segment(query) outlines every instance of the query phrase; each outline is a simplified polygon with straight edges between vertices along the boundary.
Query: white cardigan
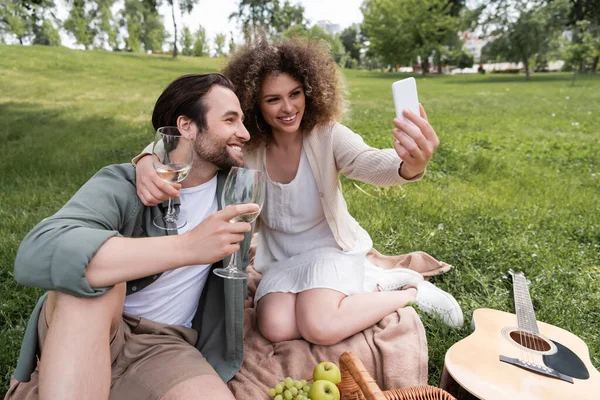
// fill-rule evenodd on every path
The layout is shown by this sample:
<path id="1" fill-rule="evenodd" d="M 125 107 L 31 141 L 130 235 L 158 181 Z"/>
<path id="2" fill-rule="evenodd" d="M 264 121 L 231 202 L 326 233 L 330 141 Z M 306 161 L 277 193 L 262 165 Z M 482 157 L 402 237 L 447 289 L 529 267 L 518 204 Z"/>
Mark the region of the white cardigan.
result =
<path id="1" fill-rule="evenodd" d="M 378 149 L 368 146 L 359 135 L 340 123 L 332 123 L 325 126 L 318 126 L 309 134 L 304 136 L 303 145 L 313 174 L 316 182 L 326 218 L 338 244 L 344 252 L 352 249 L 357 239 L 356 235 L 358 225 L 348 211 L 347 204 L 343 196 L 339 174 L 343 174 L 352 179 L 379 186 L 394 186 L 418 180 L 423 176 L 423 173 L 410 180 L 406 180 L 399 175 L 401 160 L 394 149 Z M 255 150 L 244 155 L 245 162 L 250 168 L 264 170 L 264 164 L 265 147 L 262 145 Z"/>

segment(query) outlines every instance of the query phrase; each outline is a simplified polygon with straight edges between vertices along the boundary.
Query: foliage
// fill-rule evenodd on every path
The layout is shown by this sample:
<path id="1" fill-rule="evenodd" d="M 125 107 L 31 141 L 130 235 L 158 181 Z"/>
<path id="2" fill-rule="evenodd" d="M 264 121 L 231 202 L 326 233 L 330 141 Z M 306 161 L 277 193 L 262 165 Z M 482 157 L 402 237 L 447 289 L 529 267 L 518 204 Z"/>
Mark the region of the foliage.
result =
<path id="1" fill-rule="evenodd" d="M 57 46 L 61 46 L 61 41 L 60 36 L 58 31 L 50 20 L 45 19 L 40 26 L 35 24 L 33 28 L 34 38 L 33 43 L 34 45 Z"/>
<path id="2" fill-rule="evenodd" d="M 173 49 L 172 51 L 173 57 L 176 57 L 178 53 L 177 42 L 177 25 L 176 21 L 175 10 L 176 6 L 178 6 L 182 16 L 187 13 L 191 13 L 195 5 L 198 0 L 166 0 L 169 5 L 171 6 L 173 27 L 174 36 L 173 43 Z"/>
<path id="3" fill-rule="evenodd" d="M 215 36 L 214 42 L 215 48 L 215 56 L 218 57 L 223 57 L 227 54 L 225 53 L 226 35 L 224 34 L 220 33 Z"/>
<path id="4" fill-rule="evenodd" d="M 298 26 L 306 28 L 307 23 L 304 17 L 304 7 L 300 5 L 293 5 L 287 0 L 286 0 L 282 8 L 280 0 L 240 0 L 238 11 L 230 14 L 229 19 L 233 19 L 237 20 L 244 34 L 246 42 L 251 42 L 252 38 L 259 36 L 264 33 L 275 36 L 293 27 Z"/>
<path id="5" fill-rule="evenodd" d="M 127 35 L 125 39 L 126 45 L 126 49 L 133 52 L 150 51 L 157 52 L 162 52 L 162 46 L 168 36 L 164 26 L 162 18 L 158 12 L 158 6 L 154 0 L 125 0 L 124 8 L 121 12 L 121 20 L 120 25 L 126 27 Z"/>
<path id="6" fill-rule="evenodd" d="M 514 312 L 509 283 L 501 278 L 509 268 L 524 271 L 531 282 L 531 293 L 538 319 L 576 333 L 589 345 L 591 362 L 600 369 L 600 179 L 600 144 L 598 140 L 600 79 L 582 75 L 578 87 L 569 86 L 570 74 L 535 74 L 527 84 L 519 77 L 507 75 L 443 76 L 417 80 L 420 98 L 441 141 L 422 181 L 385 189 L 346 179 L 341 183 L 350 212 L 372 237 L 375 248 L 384 254 L 405 254 L 419 249 L 454 266 L 450 272 L 432 278 L 435 285 L 453 294 L 465 312 L 465 328 L 455 330 L 421 312 L 427 338 L 429 383 L 438 385 L 445 352 L 452 344 L 468 335 L 473 310 L 484 307 Z M 0 349 L 0 393 L 5 393 L 28 319 L 41 290 L 20 286 L 14 280 L 13 265 L 18 245 L 28 231 L 42 219 L 56 212 L 96 171 L 107 164 L 127 162 L 152 140 L 151 111 L 157 97 L 172 78 L 194 71 L 200 73 L 219 70 L 220 59 L 183 57 L 176 59 L 119 52 L 79 51 L 39 46 L 0 46 L 0 72 L 4 102 L 0 102 L 0 146 L 3 156 L 0 171 Z M 369 145 L 381 148 L 392 146 L 393 102 L 389 87 L 404 74 L 343 70 L 350 94 L 351 110 L 344 124 L 359 133 Z"/>
<path id="7" fill-rule="evenodd" d="M 94 14 L 90 7 L 91 0 L 68 0 L 68 4 L 70 5 L 69 16 L 64 22 L 63 26 L 75 39 L 76 43 L 83 45 L 86 49 L 90 49 L 92 47 L 97 31 L 93 26 Z"/>
<path id="8" fill-rule="evenodd" d="M 484 15 L 483 25 L 487 28 L 489 35 L 496 38 L 485 46 L 482 50 L 482 59 L 489 60 L 500 60 L 514 62 L 523 62 L 526 72 L 526 79 L 530 78 L 530 67 L 535 58 L 544 59 L 546 54 L 549 50 L 553 38 L 559 35 L 566 22 L 569 7 L 566 0 L 557 0 L 547 4 L 543 1 L 515 0 L 495 0 L 490 3 Z"/>
<path id="9" fill-rule="evenodd" d="M 361 8 L 364 17 L 363 29 L 370 43 L 369 48 L 374 54 L 382 58 L 384 62 L 394 65 L 399 64 L 410 64 L 420 57 L 423 62 L 424 72 L 428 69 L 427 60 L 431 53 L 445 43 L 449 33 L 456 33 L 459 19 L 451 14 L 452 4 L 445 0 L 400 0 L 392 2 L 387 0 L 366 0 Z"/>
<path id="10" fill-rule="evenodd" d="M 334 35 L 328 33 L 318 26 L 314 25 L 308 29 L 301 25 L 295 25 L 283 32 L 283 38 L 303 37 L 306 38 L 323 40 L 328 43 L 329 50 L 332 57 L 339 66 L 344 66 L 347 58 L 344 48 L 338 36 Z"/>
<path id="11" fill-rule="evenodd" d="M 54 0 L 0 0 L 0 37 L 6 35 L 11 36 L 17 39 L 21 45 L 31 42 L 38 44 L 52 43 L 52 45 L 57 45 L 56 36 L 52 34 L 52 30 L 56 30 L 54 24 L 59 21 L 51 14 L 55 6 Z"/>
<path id="12" fill-rule="evenodd" d="M 192 55 L 196 57 L 203 57 L 209 55 L 209 48 L 205 29 L 200 25 L 194 35 L 194 42 L 192 50 Z"/>
<path id="13" fill-rule="evenodd" d="M 187 56 L 191 56 L 192 54 L 192 47 L 194 43 L 194 39 L 190 30 L 187 26 L 184 26 L 181 33 L 180 45 L 182 49 L 182 55 Z"/>
<path id="14" fill-rule="evenodd" d="M 600 27 L 586 20 L 581 20 L 576 22 L 576 25 L 573 31 L 574 39 L 566 48 L 564 56 L 565 58 L 565 62 L 575 71 L 579 70 L 581 66 L 595 58 L 600 56 L 600 36 L 599 31 Z"/>
<path id="15" fill-rule="evenodd" d="M 360 24 L 353 24 L 342 31 L 339 38 L 346 52 L 352 60 L 356 60 L 357 64 L 360 60 L 361 54 L 361 50 L 363 46 L 361 39 Z"/>

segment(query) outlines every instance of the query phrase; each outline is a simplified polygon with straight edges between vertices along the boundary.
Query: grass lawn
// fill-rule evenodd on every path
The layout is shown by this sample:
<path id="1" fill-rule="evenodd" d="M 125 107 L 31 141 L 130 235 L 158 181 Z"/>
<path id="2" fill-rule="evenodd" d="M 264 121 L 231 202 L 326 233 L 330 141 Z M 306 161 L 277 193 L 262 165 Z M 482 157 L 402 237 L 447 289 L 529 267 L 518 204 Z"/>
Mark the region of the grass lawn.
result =
<path id="1" fill-rule="evenodd" d="M 351 213 L 372 236 L 377 249 L 388 255 L 422 250 L 457 267 L 452 272 L 435 278 L 434 283 L 454 294 L 465 311 L 466 323 L 462 330 L 453 330 L 423 315 L 428 338 L 430 383 L 438 385 L 445 352 L 453 343 L 468 335 L 472 311 L 483 306 L 513 312 L 511 285 L 505 276 L 508 269 L 523 270 L 531 281 L 530 289 L 538 319 L 574 332 L 589 345 L 593 364 L 600 368 L 600 139 L 600 78 L 578 77 L 573 87 L 567 74 L 538 74 L 527 83 L 523 76 L 453 76 L 418 78 L 419 95 L 440 138 L 440 146 L 423 181 L 398 188 L 379 188 L 344 179 L 343 185 Z M 150 116 L 155 99 L 171 80 L 183 74 L 218 70 L 223 60 L 161 57 L 103 52 L 0 45 L 0 187 L 0 393 L 6 392 L 29 314 L 41 291 L 15 284 L 12 270 L 17 247 L 24 236 L 36 223 L 58 210 L 84 182 L 105 164 L 126 162 L 152 139 Z M 390 85 L 404 75 L 345 70 L 352 106 L 345 123 L 376 147 L 388 147 L 392 144 L 391 127 L 393 108 Z"/>

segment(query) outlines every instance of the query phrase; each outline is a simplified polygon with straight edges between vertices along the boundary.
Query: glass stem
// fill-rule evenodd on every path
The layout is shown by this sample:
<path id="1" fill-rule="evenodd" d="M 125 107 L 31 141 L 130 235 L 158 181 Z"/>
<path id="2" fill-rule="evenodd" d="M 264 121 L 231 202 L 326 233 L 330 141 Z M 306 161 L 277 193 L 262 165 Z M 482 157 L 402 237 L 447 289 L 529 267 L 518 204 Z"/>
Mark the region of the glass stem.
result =
<path id="1" fill-rule="evenodd" d="M 175 211 L 173 206 L 172 205 L 172 198 L 169 198 L 168 202 L 168 206 L 167 213 L 165 216 L 165 221 L 170 222 L 176 221 L 175 220 Z"/>
<path id="2" fill-rule="evenodd" d="M 230 259 L 229 265 L 228 265 L 227 269 L 232 270 L 237 270 L 237 256 L 239 251 L 235 251 L 237 252 L 233 253 Z"/>

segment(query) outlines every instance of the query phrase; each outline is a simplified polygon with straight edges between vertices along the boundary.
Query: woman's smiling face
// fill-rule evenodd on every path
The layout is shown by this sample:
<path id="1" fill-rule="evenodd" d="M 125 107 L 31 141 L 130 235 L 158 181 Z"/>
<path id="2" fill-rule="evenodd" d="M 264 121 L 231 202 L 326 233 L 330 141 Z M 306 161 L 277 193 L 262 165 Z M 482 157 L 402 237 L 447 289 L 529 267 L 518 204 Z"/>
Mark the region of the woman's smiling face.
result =
<path id="1" fill-rule="evenodd" d="M 305 96 L 302 84 L 286 73 L 276 73 L 266 78 L 263 83 L 261 88 L 260 109 L 263 117 L 266 122 L 272 129 L 274 133 L 294 133 L 298 131 L 305 111 Z"/>

